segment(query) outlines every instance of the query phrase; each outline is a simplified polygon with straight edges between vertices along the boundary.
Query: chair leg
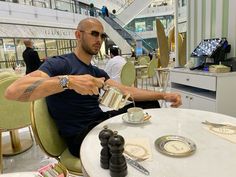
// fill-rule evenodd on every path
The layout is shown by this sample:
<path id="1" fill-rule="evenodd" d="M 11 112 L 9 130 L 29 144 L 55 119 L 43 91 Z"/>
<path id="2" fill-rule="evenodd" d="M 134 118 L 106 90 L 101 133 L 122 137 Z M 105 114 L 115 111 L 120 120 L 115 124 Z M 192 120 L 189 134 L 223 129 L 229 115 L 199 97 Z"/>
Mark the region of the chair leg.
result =
<path id="1" fill-rule="evenodd" d="M 153 91 L 155 91 L 154 82 L 154 77 L 152 77 L 152 83 Z"/>
<path id="2" fill-rule="evenodd" d="M 147 84 L 148 86 L 148 78 L 145 79 L 146 83 L 146 90 L 148 90 Z"/>
<path id="3" fill-rule="evenodd" d="M 36 142 L 35 140 L 36 139 L 35 138 L 31 129 L 31 126 L 27 127 L 29 128 L 30 136 L 32 140 L 33 143 L 34 141 L 35 141 L 36 144 L 37 145 L 38 145 L 37 140 Z"/>

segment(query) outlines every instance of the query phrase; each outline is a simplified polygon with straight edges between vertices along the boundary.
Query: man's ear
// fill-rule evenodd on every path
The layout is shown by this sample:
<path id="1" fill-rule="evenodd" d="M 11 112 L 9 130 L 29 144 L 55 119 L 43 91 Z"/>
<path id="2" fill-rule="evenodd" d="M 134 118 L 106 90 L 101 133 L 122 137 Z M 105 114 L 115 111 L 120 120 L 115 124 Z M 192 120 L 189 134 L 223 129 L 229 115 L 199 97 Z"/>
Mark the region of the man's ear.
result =
<path id="1" fill-rule="evenodd" d="M 76 39 L 80 39 L 81 35 L 80 37 L 81 34 L 79 30 L 77 30 L 76 29 L 75 34 Z"/>

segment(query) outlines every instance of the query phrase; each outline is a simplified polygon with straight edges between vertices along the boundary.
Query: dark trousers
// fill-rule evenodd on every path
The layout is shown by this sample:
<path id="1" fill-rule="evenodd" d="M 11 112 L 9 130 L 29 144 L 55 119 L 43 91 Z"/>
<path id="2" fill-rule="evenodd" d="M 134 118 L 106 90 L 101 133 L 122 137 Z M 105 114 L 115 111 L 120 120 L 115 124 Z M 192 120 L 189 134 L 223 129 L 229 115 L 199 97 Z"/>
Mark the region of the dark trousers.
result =
<path id="1" fill-rule="evenodd" d="M 129 104 L 122 108 L 122 109 L 105 112 L 103 112 L 97 115 L 97 121 L 92 122 L 85 128 L 83 132 L 76 135 L 64 138 L 69 150 L 70 151 L 72 155 L 79 157 L 80 155 L 80 147 L 84 138 L 89 132 L 92 129 L 97 125 L 103 121 L 120 114 L 125 113 L 126 113 L 128 108 L 134 107 L 134 105 L 133 104 Z M 160 108 L 159 102 L 157 101 L 142 101 L 138 102 L 134 102 L 136 107 L 140 107 L 144 109 L 153 108 Z"/>

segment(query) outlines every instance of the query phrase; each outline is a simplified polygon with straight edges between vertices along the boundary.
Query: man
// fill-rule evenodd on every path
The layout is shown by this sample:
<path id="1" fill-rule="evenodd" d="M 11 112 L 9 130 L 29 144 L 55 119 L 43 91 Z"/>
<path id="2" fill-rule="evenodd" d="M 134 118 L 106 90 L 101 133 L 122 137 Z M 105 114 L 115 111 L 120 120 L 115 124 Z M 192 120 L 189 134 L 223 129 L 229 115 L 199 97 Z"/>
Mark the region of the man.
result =
<path id="1" fill-rule="evenodd" d="M 26 65 L 26 74 L 27 74 L 34 71 L 38 69 L 41 64 L 41 63 L 38 53 L 33 48 L 33 41 L 29 39 L 24 39 L 24 43 L 26 47 L 25 51 L 23 53 L 23 58 Z"/>
<path id="2" fill-rule="evenodd" d="M 96 10 L 93 3 L 92 2 L 89 6 L 89 12 L 90 16 L 93 16 L 94 18 Z"/>
<path id="3" fill-rule="evenodd" d="M 102 88 L 105 83 L 111 86 L 116 87 L 126 94 L 130 93 L 135 102 L 136 106 L 140 105 L 144 108 L 151 107 L 158 107 L 159 105 L 156 100 L 163 99 L 172 103 L 172 107 L 178 107 L 181 103 L 181 99 L 178 94 L 170 93 L 169 94 L 143 90 L 122 85 L 110 79 L 108 75 L 104 71 L 90 64 L 93 55 L 97 54 L 106 36 L 101 22 L 94 18 L 87 18 L 80 21 L 75 34 L 77 41 L 77 46 L 74 53 L 67 54 L 51 58 L 47 60 L 41 65 L 39 69 L 19 79 L 7 88 L 4 96 L 9 99 L 21 101 L 32 101 L 41 98 L 46 97 L 49 112 L 55 121 L 61 135 L 65 140 L 71 153 L 74 155 L 79 157 L 79 149 L 83 139 L 90 130 L 96 125 L 102 121 L 107 119 L 112 116 L 126 112 L 127 106 L 117 111 L 104 112 L 100 109 L 98 99 L 99 89 Z M 138 102 L 144 100 L 148 102 Z"/>
<path id="4" fill-rule="evenodd" d="M 123 57 L 119 56 L 119 51 L 117 47 L 113 47 L 111 48 L 110 49 L 110 53 L 111 59 L 109 59 L 106 65 L 104 71 L 105 69 L 105 72 L 109 75 L 110 79 L 114 80 L 120 83 L 121 83 L 120 76 L 121 71 L 123 66 L 125 65 L 126 61 Z"/>

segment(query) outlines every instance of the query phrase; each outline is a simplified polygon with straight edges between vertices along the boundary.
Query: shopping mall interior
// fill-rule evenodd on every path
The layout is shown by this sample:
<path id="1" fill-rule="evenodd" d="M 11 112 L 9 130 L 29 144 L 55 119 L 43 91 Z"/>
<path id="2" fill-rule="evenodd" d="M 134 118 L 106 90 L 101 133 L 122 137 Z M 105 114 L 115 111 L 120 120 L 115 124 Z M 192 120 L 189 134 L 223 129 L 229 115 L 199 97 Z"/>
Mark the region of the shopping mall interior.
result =
<path id="1" fill-rule="evenodd" d="M 11 73 L 20 78 L 25 75 L 26 65 L 22 55 L 25 49 L 24 39 L 30 39 L 33 43 L 33 48 L 38 54 L 40 59 L 47 60 L 55 56 L 67 54 L 74 52 L 77 46 L 76 32 L 78 23 L 85 18 L 95 18 L 100 21 L 107 36 L 102 45 L 100 50 L 92 59 L 92 64 L 106 71 L 106 66 L 111 57 L 111 48 L 119 48 L 119 54 L 128 63 L 132 64 L 134 72 L 128 69 L 122 74 L 122 69 L 119 74 L 120 82 L 125 85 L 151 91 L 163 93 L 175 92 L 181 95 L 182 102 L 181 109 L 203 111 L 200 115 L 215 117 L 222 116 L 222 120 L 211 118 L 219 123 L 227 123 L 229 129 L 225 130 L 229 141 L 222 145 L 223 153 L 216 146 L 226 140 L 214 138 L 214 126 L 211 135 L 205 136 L 216 140 L 216 144 L 212 143 L 206 147 L 199 143 L 211 142 L 202 138 L 193 136 L 193 140 L 199 141 L 196 147 L 192 145 L 185 156 L 191 155 L 190 150 L 194 147 L 196 151 L 193 156 L 180 158 L 178 153 L 165 153 L 169 156 L 158 156 L 155 146 L 151 142 L 152 159 L 146 163 L 141 161 L 139 165 L 146 167 L 150 172 L 149 176 L 158 177 L 197 177 L 201 176 L 214 177 L 233 177 L 235 160 L 228 160 L 232 158 L 236 160 L 236 135 L 236 110 L 234 104 L 236 97 L 234 93 L 236 86 L 236 14 L 235 10 L 236 0 L 108 0 L 0 0 L 0 85 L 1 98 L 0 112 L 5 118 L 0 122 L 1 142 L 0 155 L 0 175 L 8 177 L 27 176 L 40 176 L 39 171 L 48 166 L 54 165 L 62 170 L 64 175 L 73 177 L 78 176 L 103 177 L 113 175 L 108 171 L 93 172 L 100 164 L 90 163 L 89 155 L 80 158 L 79 165 L 77 159 L 70 157 L 64 166 L 63 161 L 64 156 L 59 151 L 66 148 L 64 143 L 59 142 L 58 131 L 55 141 L 44 138 L 40 141 L 40 136 L 50 133 L 55 138 L 55 134 L 49 131 L 56 127 L 50 125 L 42 132 L 34 130 L 36 123 L 33 119 L 37 117 L 32 102 L 24 103 L 28 109 L 18 107 L 14 101 L 6 100 L 3 95 L 7 86 L 1 86 L 8 79 L 13 77 L 5 73 Z M 177 120 L 175 122 L 177 129 L 174 133 L 185 136 L 190 135 L 192 131 L 184 129 L 187 124 Z M 145 168 L 134 171 L 130 165 L 128 169 L 128 177 L 145 176 Z M 27 121 L 24 125 L 18 121 L 16 114 L 26 115 Z M 171 103 L 159 100 L 162 109 L 171 109 Z M 41 141 L 46 141 L 55 153 L 49 154 Z M 67 166 L 73 164 L 84 171 L 78 173 L 76 169 L 68 169 Z M 208 161 L 206 151 L 203 151 L 209 147 L 218 149 L 210 151 Z M 200 164 L 206 161 L 210 166 L 208 171 Z M 222 160 L 227 158 L 228 165 L 218 166 Z M 191 169 L 195 172 L 191 164 L 196 165 L 198 172 L 192 175 Z M 154 116 L 153 114 L 150 122 L 142 124 L 141 128 L 148 127 Z M 161 165 L 162 169 L 151 166 L 150 161 L 156 162 L 156 166 Z M 105 5 L 109 13 L 104 15 L 102 9 Z M 41 173 L 41 176 L 58 176 L 60 175 Z M 177 158 L 182 162 L 182 168 L 176 163 Z M 205 161 L 202 161 L 201 150 L 205 156 Z M 171 134 L 165 129 L 162 135 Z M 190 117 L 198 115 L 189 111 Z M 162 144 L 162 154 L 165 149 L 165 144 Z M 157 161 L 158 157 L 162 159 L 163 164 Z M 20 125 L 12 127 L 14 121 Z M 122 177 L 127 175 L 114 175 L 114 177 Z M 159 175 L 155 173 L 157 169 L 161 171 Z M 215 161 L 211 158 L 219 156 Z M 137 125 L 131 124 L 131 129 Z M 105 111 L 108 108 L 101 106 Z M 170 173 L 172 165 L 174 170 Z M 92 145 L 89 150 L 93 151 Z M 185 168 L 190 169 L 183 172 Z M 235 124 L 235 127 L 228 124 Z M 232 140 L 230 136 L 232 132 Z"/>

